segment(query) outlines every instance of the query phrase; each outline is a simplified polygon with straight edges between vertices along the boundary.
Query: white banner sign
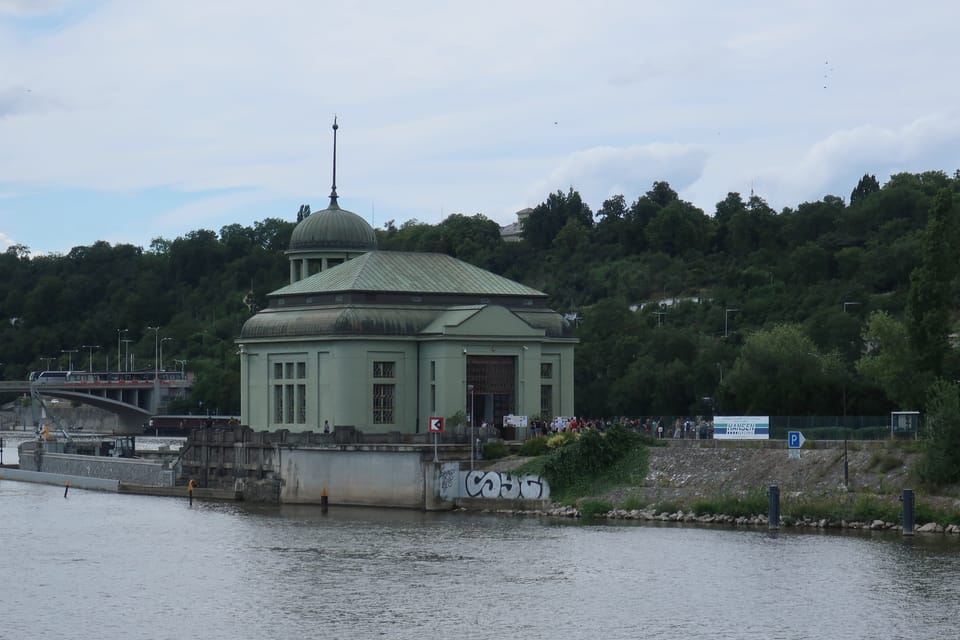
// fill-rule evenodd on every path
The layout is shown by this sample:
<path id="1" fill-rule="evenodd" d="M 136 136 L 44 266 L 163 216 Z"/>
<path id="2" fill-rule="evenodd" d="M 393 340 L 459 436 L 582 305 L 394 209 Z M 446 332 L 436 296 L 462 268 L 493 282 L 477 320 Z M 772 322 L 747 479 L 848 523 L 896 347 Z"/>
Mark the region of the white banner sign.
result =
<path id="1" fill-rule="evenodd" d="M 714 421 L 714 439 L 769 439 L 769 416 L 715 416 Z"/>

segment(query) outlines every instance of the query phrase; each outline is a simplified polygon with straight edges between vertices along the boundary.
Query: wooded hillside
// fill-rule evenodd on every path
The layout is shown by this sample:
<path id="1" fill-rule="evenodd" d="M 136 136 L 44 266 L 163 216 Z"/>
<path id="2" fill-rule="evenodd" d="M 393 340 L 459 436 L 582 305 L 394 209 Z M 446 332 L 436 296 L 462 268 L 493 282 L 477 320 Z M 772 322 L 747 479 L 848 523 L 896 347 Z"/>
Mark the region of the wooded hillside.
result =
<path id="1" fill-rule="evenodd" d="M 731 414 L 882 414 L 892 409 L 926 407 L 931 384 L 941 379 L 955 395 L 960 366 L 957 336 L 960 248 L 960 173 L 896 174 L 884 186 L 867 174 L 846 198 L 832 196 L 774 212 L 762 198 L 731 193 L 709 213 L 681 200 L 668 184 L 659 181 L 631 202 L 622 194 L 607 200 L 594 213 L 575 190 L 550 194 L 527 218 L 521 243 L 503 242 L 497 224 L 484 216 L 453 214 L 438 225 L 389 222 L 377 231 L 381 250 L 440 251 L 549 293 L 553 307 L 575 319 L 581 341 L 576 358 L 576 411 L 585 416 Z M 6 379 L 24 379 L 32 370 L 86 368 L 92 355 L 95 369 L 117 368 L 117 351 L 130 352 L 137 368 L 152 367 L 156 335 L 146 327 L 160 327 L 166 369 L 184 367 L 198 377 L 194 393 L 178 410 L 239 412 L 239 363 L 234 342 L 245 319 L 289 279 L 285 250 L 297 216 L 293 210 L 288 221 L 270 217 L 249 227 L 230 225 L 217 232 L 200 229 L 173 240 L 157 239 L 147 248 L 101 242 L 60 255 L 31 257 L 28 247 L 13 246 L 0 256 L 0 357 Z"/>

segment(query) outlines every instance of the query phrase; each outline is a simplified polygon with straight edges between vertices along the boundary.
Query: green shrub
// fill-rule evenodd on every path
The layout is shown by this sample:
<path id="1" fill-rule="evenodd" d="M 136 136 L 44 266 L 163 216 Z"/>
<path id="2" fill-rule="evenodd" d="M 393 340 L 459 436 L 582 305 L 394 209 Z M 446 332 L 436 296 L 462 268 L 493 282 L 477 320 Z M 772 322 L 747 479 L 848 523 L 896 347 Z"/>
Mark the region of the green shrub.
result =
<path id="1" fill-rule="evenodd" d="M 482 454 L 484 459 L 490 460 L 503 458 L 509 455 L 508 447 L 501 441 L 488 441 L 483 446 Z"/>
<path id="2" fill-rule="evenodd" d="M 847 520 L 860 521 L 864 522 L 874 520 L 882 520 L 886 522 L 895 522 L 901 519 L 901 512 L 899 504 L 880 500 L 873 496 L 861 496 L 856 499 L 849 516 Z"/>
<path id="3" fill-rule="evenodd" d="M 530 457 L 544 455 L 550 451 L 550 447 L 548 445 L 548 439 L 545 437 L 537 437 L 526 440 L 520 447 L 518 451 L 518 455 L 526 457 Z"/>
<path id="4" fill-rule="evenodd" d="M 622 503 L 621 508 L 627 510 L 643 510 L 649 504 L 641 496 L 631 495 L 626 498 Z"/>
<path id="5" fill-rule="evenodd" d="M 671 501 L 662 501 L 664 502 L 659 502 L 653 505 L 653 510 L 657 513 L 665 513 L 672 514 L 682 510 L 682 507 L 679 503 Z"/>
<path id="6" fill-rule="evenodd" d="M 960 512 L 953 510 L 944 510 L 934 509 L 923 502 L 922 497 L 918 497 L 915 506 L 915 522 L 919 525 L 925 524 L 931 522 L 935 522 L 944 526 L 952 524 L 956 525 L 960 524 Z"/>
<path id="7" fill-rule="evenodd" d="M 641 443 L 637 433 L 614 427 L 604 432 L 589 430 L 540 459 L 544 460 L 542 474 L 550 484 L 552 496 L 557 502 L 568 502 L 582 496 L 595 496 L 602 495 L 611 488 L 617 486 L 640 486 L 646 476 L 648 451 Z"/>
<path id="8" fill-rule="evenodd" d="M 587 430 L 579 438 L 554 451 L 545 465 L 545 474 L 551 487 L 561 489 L 586 476 L 595 476 L 607 469 L 616 461 L 639 444 L 639 436 L 633 432 L 620 428 L 612 428 L 608 431 L 602 433 L 596 430 Z"/>
<path id="9" fill-rule="evenodd" d="M 563 447 L 572 442 L 576 441 L 577 435 L 571 432 L 560 432 L 547 437 L 547 446 L 551 449 L 557 449 Z"/>
<path id="10" fill-rule="evenodd" d="M 605 514 L 613 510 L 614 506 L 609 503 L 601 501 L 591 500 L 589 501 L 585 501 L 577 506 L 583 519 L 592 519 Z"/>

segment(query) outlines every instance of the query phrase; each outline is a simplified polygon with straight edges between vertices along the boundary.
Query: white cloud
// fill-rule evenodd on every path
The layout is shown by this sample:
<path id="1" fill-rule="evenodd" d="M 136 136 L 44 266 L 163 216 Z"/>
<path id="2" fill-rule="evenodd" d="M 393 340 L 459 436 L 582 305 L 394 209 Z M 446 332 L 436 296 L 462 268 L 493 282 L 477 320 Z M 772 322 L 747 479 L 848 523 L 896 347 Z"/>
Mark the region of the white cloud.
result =
<path id="1" fill-rule="evenodd" d="M 684 189 L 696 181 L 702 173 L 708 153 L 704 148 L 693 145 L 669 144 L 647 144 L 621 148 L 613 147 L 597 147 L 573 153 L 559 161 L 549 175 L 536 181 L 525 190 L 529 198 L 544 200 L 546 195 L 558 190 L 566 192 L 571 186 L 578 191 L 587 203 L 595 210 L 609 196 L 623 194 L 629 202 L 649 190 L 655 181 L 668 181 L 677 192 Z"/>
<path id="2" fill-rule="evenodd" d="M 451 211 L 480 212 L 505 224 L 519 208 L 538 205 L 552 191 L 574 187 L 594 209 L 616 192 L 632 201 L 662 179 L 707 211 L 729 191 L 755 189 L 779 209 L 833 191 L 845 196 L 864 172 L 956 168 L 956 118 L 938 111 L 960 102 L 960 88 L 945 71 L 960 66 L 960 49 L 953 45 L 960 4 L 925 2 L 922 9 L 882 0 L 865 7 L 821 0 L 790 0 L 774 5 L 738 1 L 716 4 L 613 0 L 594 6 L 572 0 L 493 1 L 479 4 L 371 1 L 359 4 L 256 0 L 44 2 L 0 0 L 0 192 L 94 194 L 101 203 L 120 193 L 126 210 L 83 208 L 89 219 L 70 238 L 53 242 L 53 234 L 68 226 L 73 202 L 52 207 L 46 198 L 8 197 L 3 232 L 37 248 L 115 237 L 139 197 L 148 211 L 164 210 L 153 201 L 158 191 L 183 204 L 140 225 L 143 234 L 176 236 L 203 225 L 253 222 L 245 216 L 293 215 L 302 201 L 322 208 L 330 187 L 331 119 L 340 114 L 338 188 L 357 213 L 401 221 L 410 215 L 432 223 Z M 45 230 L 34 223 L 39 205 L 50 211 Z"/>
<path id="3" fill-rule="evenodd" d="M 894 173 L 940 169 L 951 173 L 960 166 L 960 116 L 955 113 L 937 113 L 923 116 L 898 127 L 885 127 L 869 124 L 835 132 L 814 144 L 793 162 L 769 170 L 761 174 L 771 191 L 780 199 L 797 204 L 806 200 L 815 200 L 829 193 L 846 198 L 864 172 L 874 174 L 883 179 Z"/>

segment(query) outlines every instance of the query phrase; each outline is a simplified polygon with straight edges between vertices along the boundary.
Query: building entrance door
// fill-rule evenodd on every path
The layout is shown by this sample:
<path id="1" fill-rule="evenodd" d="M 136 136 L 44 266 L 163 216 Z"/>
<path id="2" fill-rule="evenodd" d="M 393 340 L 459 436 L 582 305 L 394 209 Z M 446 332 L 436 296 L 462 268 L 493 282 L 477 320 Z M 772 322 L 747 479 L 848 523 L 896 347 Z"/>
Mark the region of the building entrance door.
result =
<path id="1" fill-rule="evenodd" d="M 472 407 L 468 393 L 467 403 L 475 426 L 481 426 L 484 422 L 497 427 L 498 431 L 502 430 L 503 416 L 516 413 L 516 364 L 517 360 L 515 356 L 467 356 L 467 385 L 473 385 Z"/>

